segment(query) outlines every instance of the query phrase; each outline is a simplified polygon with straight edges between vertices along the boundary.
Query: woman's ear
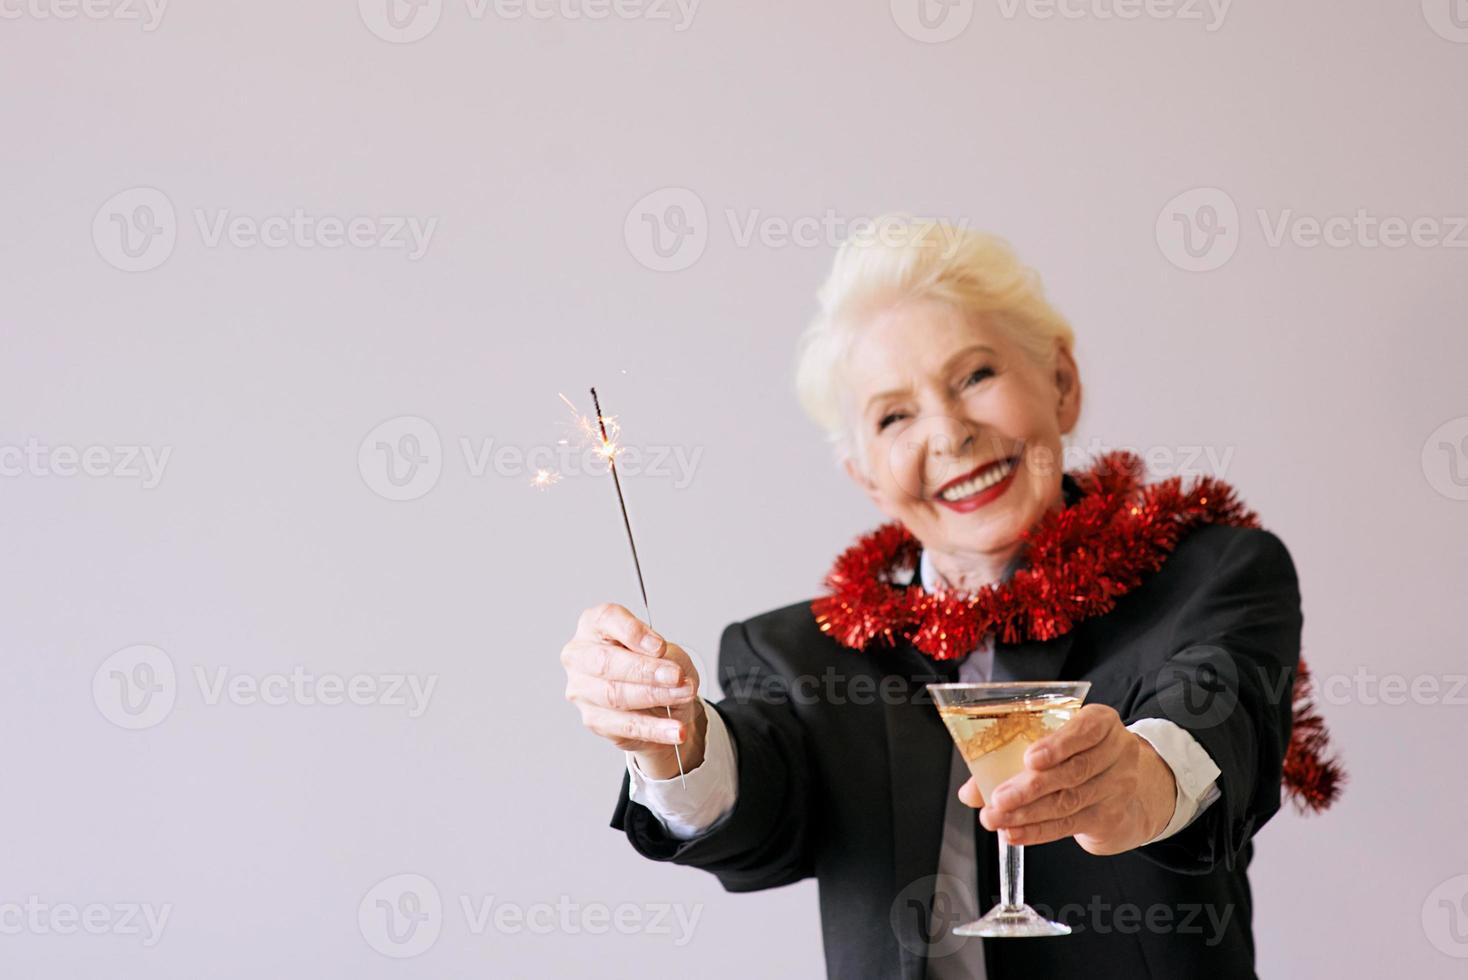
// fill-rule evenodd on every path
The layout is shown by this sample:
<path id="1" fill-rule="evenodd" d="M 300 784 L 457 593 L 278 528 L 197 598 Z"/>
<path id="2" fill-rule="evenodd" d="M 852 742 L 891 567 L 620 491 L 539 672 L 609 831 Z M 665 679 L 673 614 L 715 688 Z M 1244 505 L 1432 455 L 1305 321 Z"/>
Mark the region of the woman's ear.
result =
<path id="1" fill-rule="evenodd" d="M 1058 345 L 1055 363 L 1054 378 L 1059 397 L 1057 408 L 1057 418 L 1059 430 L 1062 434 L 1070 433 L 1077 425 L 1080 413 L 1082 400 L 1082 387 L 1079 374 L 1079 369 L 1071 351 L 1066 347 Z"/>
<path id="2" fill-rule="evenodd" d="M 843 468 L 852 481 L 860 487 L 880 510 L 882 509 L 882 501 L 876 485 L 865 472 L 852 456 L 848 455 L 842 459 Z"/>

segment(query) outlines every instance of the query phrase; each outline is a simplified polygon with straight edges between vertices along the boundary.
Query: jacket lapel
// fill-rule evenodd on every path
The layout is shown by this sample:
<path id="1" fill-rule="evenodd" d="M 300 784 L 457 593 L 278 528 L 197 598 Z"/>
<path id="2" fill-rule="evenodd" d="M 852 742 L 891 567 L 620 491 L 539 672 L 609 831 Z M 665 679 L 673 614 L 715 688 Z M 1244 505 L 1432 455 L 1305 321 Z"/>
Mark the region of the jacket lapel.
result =
<path id="1" fill-rule="evenodd" d="M 956 664 L 936 663 L 907 643 L 890 652 L 895 661 L 892 672 L 906 677 L 912 685 L 907 698 L 885 699 L 886 735 L 890 772 L 895 888 L 893 895 L 902 895 L 902 903 L 892 911 L 892 925 L 897 933 L 904 980 L 922 980 L 926 961 L 920 952 L 936 939 L 928 935 L 934 887 L 933 877 L 937 872 L 953 747 L 952 741 L 923 685 L 956 680 Z"/>
<path id="2" fill-rule="evenodd" d="M 902 904 L 892 912 L 892 924 L 897 933 L 904 980 L 923 980 L 927 959 L 919 952 L 940 939 L 929 934 L 934 878 L 938 871 L 953 744 L 923 684 L 957 680 L 957 662 L 934 662 L 906 643 L 888 653 L 895 661 L 890 672 L 908 678 L 911 697 L 886 700 L 884 708 L 890 773 L 895 893 L 902 895 Z M 994 681 L 1049 681 L 1062 678 L 1075 636 L 1075 629 L 1053 640 L 996 645 L 993 673 Z"/>
<path id="3" fill-rule="evenodd" d="M 1015 644 L 996 644 L 992 676 L 993 681 L 1053 681 L 1065 678 L 1066 662 L 1071 652 L 1079 625 L 1061 636 L 1049 641 L 1026 641 Z"/>
<path id="4" fill-rule="evenodd" d="M 884 700 L 890 773 L 895 883 L 894 895 L 903 895 L 903 907 L 894 908 L 891 921 L 898 937 L 903 980 L 923 980 L 928 960 L 919 952 L 939 940 L 929 934 L 935 877 L 938 870 L 954 744 L 923 684 L 957 681 L 957 661 L 934 662 L 906 641 L 890 652 L 893 673 L 907 678 L 912 685 L 910 698 Z M 1052 681 L 1062 678 L 1077 629 L 1053 640 L 996 645 L 992 674 L 993 681 Z M 1077 493 L 1073 482 L 1066 486 L 1067 501 L 1073 502 Z M 914 568 L 911 582 L 917 582 L 918 572 Z"/>

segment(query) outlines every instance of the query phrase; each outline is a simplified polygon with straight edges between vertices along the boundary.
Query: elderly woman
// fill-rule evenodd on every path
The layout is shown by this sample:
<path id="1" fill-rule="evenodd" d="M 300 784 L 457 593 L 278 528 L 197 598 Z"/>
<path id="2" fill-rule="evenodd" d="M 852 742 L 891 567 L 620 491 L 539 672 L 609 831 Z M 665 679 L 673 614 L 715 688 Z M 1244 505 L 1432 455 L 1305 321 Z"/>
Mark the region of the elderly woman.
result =
<path id="1" fill-rule="evenodd" d="M 561 656 L 584 727 L 627 751 L 627 774 L 613 822 L 644 856 L 712 871 L 729 891 L 752 891 L 817 877 L 829 976 L 833 978 L 1254 977 L 1249 867 L 1252 835 L 1279 809 L 1281 779 L 1305 806 L 1324 807 L 1335 793 L 1335 765 L 1319 760 L 1325 731 L 1304 703 L 1299 592 L 1289 554 L 1219 482 L 1142 484 L 1136 459 L 1109 455 L 1075 476 L 1061 471 L 1062 439 L 1078 424 L 1083 392 L 1071 329 L 1002 240 L 937 223 L 905 220 L 842 247 L 800 349 L 798 383 L 803 404 L 834 442 L 850 478 L 891 521 L 840 556 L 826 581 L 831 593 L 728 626 L 720 644 L 721 703 L 703 702 L 688 654 L 616 604 L 587 609 Z M 1024 752 L 1022 770 L 982 800 L 924 688 L 928 682 L 1088 680 L 1088 704 Z M 991 908 L 1000 897 L 995 832 L 1028 846 L 1028 887 L 1036 909 L 1071 926 L 1069 937 L 1023 941 L 955 937 L 951 927 Z"/>

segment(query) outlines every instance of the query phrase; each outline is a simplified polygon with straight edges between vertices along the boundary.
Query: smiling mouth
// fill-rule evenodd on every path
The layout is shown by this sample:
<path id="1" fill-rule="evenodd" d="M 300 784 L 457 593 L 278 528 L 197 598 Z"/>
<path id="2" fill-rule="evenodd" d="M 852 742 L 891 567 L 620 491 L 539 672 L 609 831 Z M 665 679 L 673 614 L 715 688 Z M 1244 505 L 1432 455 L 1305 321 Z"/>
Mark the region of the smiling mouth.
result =
<path id="1" fill-rule="evenodd" d="M 938 499 L 950 503 L 957 503 L 977 496 L 992 488 L 1009 477 L 1018 463 L 1018 456 L 995 461 L 984 465 L 943 485 L 935 495 Z"/>

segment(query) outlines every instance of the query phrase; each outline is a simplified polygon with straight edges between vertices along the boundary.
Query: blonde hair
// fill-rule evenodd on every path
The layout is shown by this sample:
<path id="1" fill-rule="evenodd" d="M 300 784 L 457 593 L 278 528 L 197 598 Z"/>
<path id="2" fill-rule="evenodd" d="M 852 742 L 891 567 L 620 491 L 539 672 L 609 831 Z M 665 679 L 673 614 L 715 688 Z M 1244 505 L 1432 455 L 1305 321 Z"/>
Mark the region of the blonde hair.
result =
<path id="1" fill-rule="evenodd" d="M 818 292 L 819 310 L 802 335 L 798 347 L 796 389 L 804 410 L 825 432 L 841 458 L 855 452 L 841 397 L 841 371 L 845 356 L 863 323 L 873 314 L 906 301 L 943 301 L 966 313 L 982 316 L 1005 328 L 1030 355 L 1048 366 L 1059 349 L 1073 350 L 1074 334 L 1069 322 L 1047 302 L 1038 273 L 1020 262 L 1006 241 L 996 236 L 936 220 L 890 215 L 876 220 L 872 230 L 850 238 L 840 246 L 828 278 Z"/>

